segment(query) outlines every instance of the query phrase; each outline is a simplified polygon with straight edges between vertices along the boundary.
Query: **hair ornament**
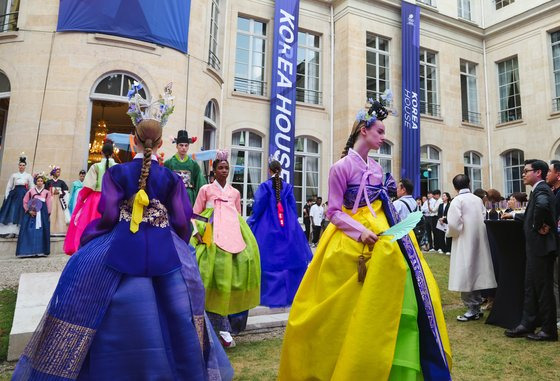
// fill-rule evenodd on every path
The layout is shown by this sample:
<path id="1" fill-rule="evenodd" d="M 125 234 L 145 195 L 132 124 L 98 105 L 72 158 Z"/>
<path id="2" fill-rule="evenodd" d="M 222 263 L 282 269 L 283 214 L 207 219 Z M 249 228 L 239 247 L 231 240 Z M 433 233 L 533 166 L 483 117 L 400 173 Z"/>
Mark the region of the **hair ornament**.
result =
<path id="1" fill-rule="evenodd" d="M 229 152 L 226 150 L 217 150 L 216 153 L 216 161 L 228 161 Z"/>
<path id="2" fill-rule="evenodd" d="M 50 175 L 53 176 L 56 174 L 57 170 L 58 170 L 62 169 L 58 166 L 54 165 L 49 165 L 50 170 L 51 168 Z"/>
<path id="3" fill-rule="evenodd" d="M 357 113 L 356 117 L 356 121 L 366 123 L 366 128 L 370 127 L 378 120 L 382 121 L 382 120 L 386 119 L 390 112 L 394 116 L 398 115 L 395 109 L 391 109 L 388 111 L 386 107 L 389 107 L 392 103 L 393 98 L 393 94 L 391 90 L 387 89 L 384 93 L 380 95 L 380 100 L 374 100 L 373 98 L 369 98 L 366 105 L 366 109 L 362 109 Z"/>
<path id="4" fill-rule="evenodd" d="M 19 161 L 20 165 L 22 163 L 25 165 L 27 165 L 27 157 L 26 157 L 24 152 L 21 152 L 19 156 Z"/>
<path id="5" fill-rule="evenodd" d="M 157 100 L 150 102 L 143 98 L 138 92 L 144 87 L 135 80 L 128 92 L 129 106 L 127 113 L 131 118 L 133 125 L 136 126 L 144 119 L 152 119 L 158 121 L 163 128 L 167 122 L 169 117 L 174 110 L 172 91 L 172 82 L 165 86 L 164 90 L 164 94 L 159 96 Z"/>
<path id="6" fill-rule="evenodd" d="M 35 185 L 37 183 L 37 179 L 42 179 L 45 184 L 47 180 L 47 177 L 45 173 L 45 172 L 38 172 L 40 173 L 35 173 L 33 176 L 34 181 Z"/>

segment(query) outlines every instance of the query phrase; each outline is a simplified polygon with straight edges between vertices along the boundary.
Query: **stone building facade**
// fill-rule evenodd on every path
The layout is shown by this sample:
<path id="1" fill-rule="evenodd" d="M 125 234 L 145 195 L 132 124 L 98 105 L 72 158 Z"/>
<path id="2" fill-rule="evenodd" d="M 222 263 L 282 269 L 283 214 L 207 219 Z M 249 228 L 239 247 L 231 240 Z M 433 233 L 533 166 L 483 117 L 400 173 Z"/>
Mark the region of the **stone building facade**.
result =
<path id="1" fill-rule="evenodd" d="M 142 81 L 149 95 L 157 95 L 168 82 L 173 82 L 176 109 L 164 133 L 166 137 L 163 149 L 167 156 L 175 152 L 170 139 L 181 128 L 199 138 L 190 151 L 216 147 L 232 149 L 232 182 L 243 194 L 244 215 L 251 212 L 252 193 L 267 174 L 269 106 L 274 14 L 274 0 L 192 0 L 189 30 L 189 54 L 142 41 L 94 33 L 56 32 L 58 5 L 57 0 L 0 0 L 0 188 L 16 168 L 18 155 L 24 150 L 34 172 L 47 170 L 52 163 L 62 167 L 62 178 L 72 181 L 87 164 L 96 129 L 105 122 L 108 132 L 131 132 L 131 125 L 124 114 L 129 81 Z M 496 188 L 505 193 L 524 188 L 520 179 L 520 161 L 525 158 L 551 159 L 560 155 L 560 2 L 555 0 L 416 0 L 421 9 L 421 98 L 422 190 L 433 189 L 452 190 L 451 179 L 456 174 L 467 170 L 477 187 Z M 400 106 L 401 72 L 400 0 L 300 0 L 296 130 L 297 142 L 295 188 L 297 202 L 318 194 L 326 197 L 329 166 L 337 160 L 345 143 L 357 110 L 362 107 L 367 96 L 377 95 L 386 88 L 394 89 L 397 110 Z M 372 155 L 398 178 L 401 149 L 400 117 L 387 119 L 387 144 Z"/>

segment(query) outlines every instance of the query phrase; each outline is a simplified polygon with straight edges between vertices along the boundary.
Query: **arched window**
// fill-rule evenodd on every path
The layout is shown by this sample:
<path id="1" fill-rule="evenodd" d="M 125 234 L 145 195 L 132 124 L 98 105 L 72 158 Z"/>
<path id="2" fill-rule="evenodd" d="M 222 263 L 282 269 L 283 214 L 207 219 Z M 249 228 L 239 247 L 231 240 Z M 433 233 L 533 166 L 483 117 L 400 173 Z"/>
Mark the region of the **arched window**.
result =
<path id="1" fill-rule="evenodd" d="M 231 176 L 231 183 L 241 194 L 241 207 L 243 216 L 249 216 L 252 212 L 252 207 L 254 200 L 254 194 L 262 180 L 263 156 L 262 137 L 251 131 L 244 130 L 233 133 L 232 138 L 232 145 L 230 166 Z"/>
<path id="2" fill-rule="evenodd" d="M 514 192 L 521 192 L 525 191 L 525 186 L 522 179 L 522 173 L 524 166 L 524 152 L 520 150 L 513 150 L 506 152 L 502 155 L 503 159 L 504 173 L 504 184 L 505 194 L 508 195 Z"/>
<path id="3" fill-rule="evenodd" d="M 217 108 L 215 100 L 210 100 L 207 104 L 205 109 L 202 148 L 206 150 L 215 148 L 215 138 L 217 127 L 218 120 L 217 113 Z"/>
<path id="4" fill-rule="evenodd" d="M 440 159 L 440 150 L 433 146 L 425 145 L 421 147 L 421 192 L 424 196 L 429 191 L 433 191 L 440 188 L 440 168 L 441 164 Z"/>
<path id="5" fill-rule="evenodd" d="M 388 142 L 386 140 L 378 150 L 371 150 L 368 155 L 379 163 L 383 169 L 384 173 L 392 173 L 392 145 Z"/>
<path id="6" fill-rule="evenodd" d="M 554 156 L 554 159 L 559 160 L 560 160 L 560 145 L 556 148 Z"/>
<path id="7" fill-rule="evenodd" d="M 480 155 L 473 151 L 469 151 L 464 153 L 464 173 L 468 176 L 471 181 L 471 186 L 472 190 L 482 188 L 482 178 L 481 171 L 482 173 L 481 159 Z"/>
<path id="8" fill-rule="evenodd" d="M 138 92 L 143 98 L 148 99 L 149 93 L 142 80 L 130 74 L 122 73 L 109 73 L 101 78 L 93 85 L 90 97 L 92 104 L 91 108 L 90 135 L 87 160 L 88 166 L 101 160 L 103 156 L 101 150 L 104 140 L 108 134 L 116 133 L 125 134 L 130 134 L 134 132 L 134 127 L 129 117 L 126 113 L 128 109 L 128 99 L 127 94 L 132 85 L 135 81 L 142 84 L 144 88 Z M 129 145 L 121 145 L 115 151 L 122 163 L 132 159 L 131 150 Z"/>
<path id="9" fill-rule="evenodd" d="M 319 196 L 319 177 L 320 173 L 319 169 L 320 159 L 320 143 L 312 138 L 306 137 L 298 137 L 296 140 L 294 180 L 293 184 L 294 188 L 294 194 L 296 201 L 297 209 L 302 217 L 303 210 L 306 200 L 315 196 Z"/>
<path id="10" fill-rule="evenodd" d="M 3 149 L 3 142 L 5 134 L 5 129 L 7 122 L 8 112 L 10 100 L 10 96 L 11 90 L 10 82 L 7 76 L 2 72 L 0 72 L 0 165 L 1 161 Z"/>

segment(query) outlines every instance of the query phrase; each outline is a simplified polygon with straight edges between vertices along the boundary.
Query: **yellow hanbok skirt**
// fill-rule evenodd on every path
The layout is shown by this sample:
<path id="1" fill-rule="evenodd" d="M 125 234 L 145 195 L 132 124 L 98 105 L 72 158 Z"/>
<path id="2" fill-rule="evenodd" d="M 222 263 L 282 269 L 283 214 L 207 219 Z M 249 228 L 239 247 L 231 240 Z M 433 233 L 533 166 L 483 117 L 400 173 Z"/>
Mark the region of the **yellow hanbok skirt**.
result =
<path id="1" fill-rule="evenodd" d="M 363 283 L 358 282 L 357 266 L 359 257 L 364 250 L 364 245 L 352 239 L 331 223 L 322 236 L 314 257 L 297 293 L 291 309 L 283 344 L 278 378 L 282 381 L 313 380 L 372 380 L 377 381 L 410 379 L 421 380 L 419 332 L 416 320 L 418 306 L 415 295 L 411 271 L 397 242 L 390 242 L 390 237 L 379 238 L 366 264 L 367 273 Z M 451 366 L 451 353 L 437 285 L 433 276 L 419 249 L 415 238 L 410 234 L 419 256 L 431 297 L 441 339 L 449 366 Z M 367 206 L 360 208 L 353 216 L 350 210 L 343 209 L 347 214 L 374 232 L 379 233 L 389 228 L 380 199 L 371 204 L 377 216 L 372 215 Z"/>

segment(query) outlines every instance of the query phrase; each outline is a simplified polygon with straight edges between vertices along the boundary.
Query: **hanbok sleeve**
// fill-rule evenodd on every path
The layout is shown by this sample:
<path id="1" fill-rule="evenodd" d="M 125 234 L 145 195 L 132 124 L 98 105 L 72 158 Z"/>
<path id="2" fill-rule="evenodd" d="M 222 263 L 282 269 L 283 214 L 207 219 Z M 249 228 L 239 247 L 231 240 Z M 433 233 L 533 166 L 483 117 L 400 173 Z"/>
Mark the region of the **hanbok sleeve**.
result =
<path id="1" fill-rule="evenodd" d="M 458 237 L 463 229 L 462 203 L 459 198 L 456 198 L 451 202 L 447 216 L 448 230 L 446 234 L 447 237 L 456 238 Z"/>
<path id="2" fill-rule="evenodd" d="M 120 202 L 125 198 L 125 194 L 122 188 L 113 178 L 111 171 L 107 171 L 104 176 L 102 185 L 103 189 L 98 207 L 98 211 L 101 215 L 101 218 L 93 221 L 87 226 L 82 235 L 80 242 L 80 246 L 84 245 L 92 239 L 110 231 L 118 222 L 120 211 Z M 81 191 L 79 195 L 83 194 Z"/>
<path id="3" fill-rule="evenodd" d="M 293 190 L 293 187 L 289 184 L 283 183 L 286 184 L 284 185 L 289 187 L 287 192 L 286 201 L 286 207 L 291 208 L 294 212 L 297 217 L 299 214 L 297 210 L 297 206 Z"/>
<path id="4" fill-rule="evenodd" d="M 28 210 L 28 204 L 31 197 L 31 190 L 29 190 L 25 195 L 23 199 L 23 207 L 26 213 Z"/>
<path id="5" fill-rule="evenodd" d="M 94 190 L 97 189 L 98 167 L 95 163 L 89 169 L 84 179 L 83 186 L 85 188 L 89 188 Z"/>
<path id="6" fill-rule="evenodd" d="M 193 208 L 193 212 L 197 214 L 199 214 L 206 209 L 207 198 L 206 189 L 207 188 L 201 188 L 198 194 Z"/>
<path id="7" fill-rule="evenodd" d="M 29 190 L 33 188 L 34 184 L 34 180 L 32 176 L 29 173 L 27 176 L 28 186 L 28 188 Z"/>
<path id="8" fill-rule="evenodd" d="M 236 190 L 238 189 L 233 188 L 235 191 L 235 206 L 237 210 L 237 211 L 240 215 L 242 212 L 241 207 L 240 192 Z"/>
<path id="9" fill-rule="evenodd" d="M 184 184 L 177 175 L 176 177 L 175 175 L 176 181 L 168 200 L 168 211 L 171 225 L 179 237 L 188 243 L 191 235 L 191 219 L 193 214 L 193 210 Z"/>
<path id="10" fill-rule="evenodd" d="M 254 201 L 251 216 L 247 219 L 247 223 L 251 228 L 254 223 L 258 220 L 263 213 L 267 206 L 268 202 L 267 203 L 268 194 L 265 183 L 261 183 L 258 188 L 254 195 Z"/>
<path id="11" fill-rule="evenodd" d="M 329 177 L 329 186 L 328 203 L 327 218 L 338 228 L 354 240 L 358 241 L 363 231 L 367 230 L 366 227 L 361 224 L 342 211 L 344 193 L 345 193 L 347 186 L 345 177 L 339 166 L 334 166 L 330 168 Z"/>
<path id="12" fill-rule="evenodd" d="M 5 198 L 6 200 L 8 196 L 13 187 L 14 183 L 14 179 L 15 177 L 13 173 L 10 177 L 10 178 L 6 187 Z"/>
<path id="13" fill-rule="evenodd" d="M 47 207 L 48 213 L 50 216 L 52 209 L 52 199 L 53 197 L 51 193 L 47 191 L 46 194 L 46 202 L 45 200 Z"/>

